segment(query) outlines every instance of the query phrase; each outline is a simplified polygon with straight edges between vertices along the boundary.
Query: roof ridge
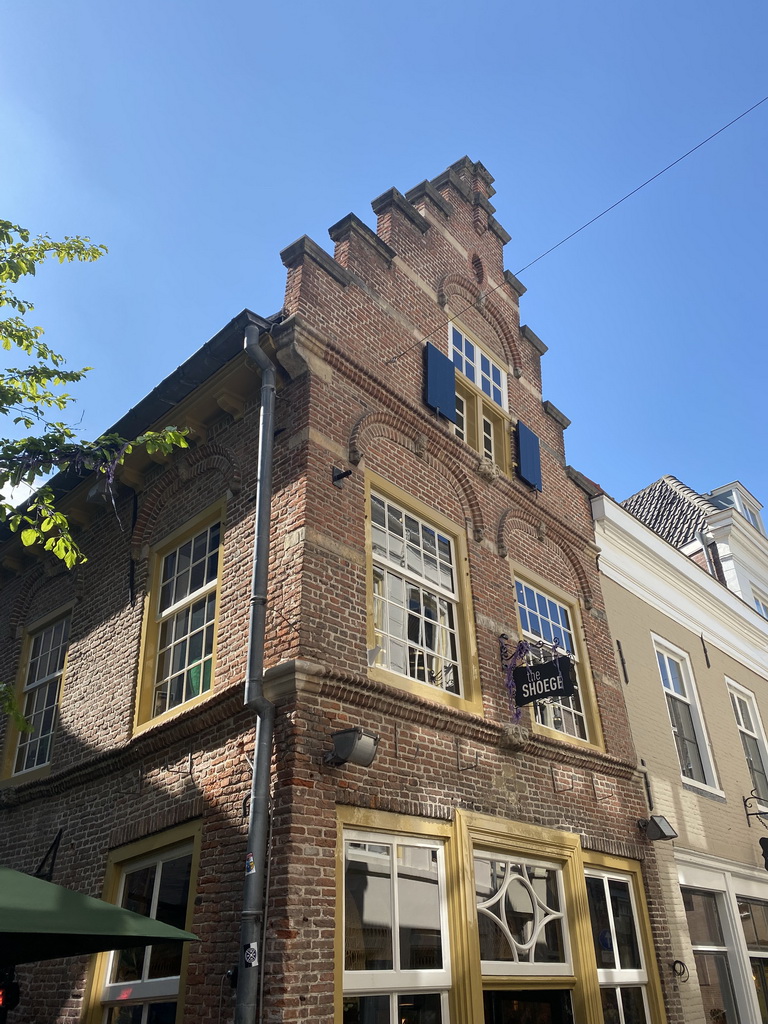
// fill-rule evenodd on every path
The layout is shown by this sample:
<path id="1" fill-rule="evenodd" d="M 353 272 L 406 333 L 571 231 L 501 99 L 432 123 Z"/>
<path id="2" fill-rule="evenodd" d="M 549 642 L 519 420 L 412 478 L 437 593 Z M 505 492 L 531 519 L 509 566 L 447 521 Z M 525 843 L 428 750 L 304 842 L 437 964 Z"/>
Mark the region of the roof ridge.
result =
<path id="1" fill-rule="evenodd" d="M 657 483 L 663 481 L 666 483 L 682 497 L 690 501 L 694 504 L 703 512 L 707 514 L 715 514 L 719 509 L 705 497 L 685 484 L 672 474 L 665 474 Z"/>

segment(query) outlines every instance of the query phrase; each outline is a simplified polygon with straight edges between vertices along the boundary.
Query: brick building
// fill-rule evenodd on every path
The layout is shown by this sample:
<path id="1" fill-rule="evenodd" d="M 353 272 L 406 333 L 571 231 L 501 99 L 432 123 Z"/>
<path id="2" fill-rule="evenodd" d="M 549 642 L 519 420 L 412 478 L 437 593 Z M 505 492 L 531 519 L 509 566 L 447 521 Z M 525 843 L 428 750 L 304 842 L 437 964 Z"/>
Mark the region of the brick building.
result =
<path id="1" fill-rule="evenodd" d="M 768 546 L 757 500 L 738 482 L 723 486 L 706 495 L 698 494 L 672 476 L 665 476 L 619 505 L 600 495 L 594 502 L 603 591 L 611 630 L 621 654 L 628 711 L 637 750 L 646 771 L 655 813 L 664 815 L 679 834 L 675 840 L 658 844 L 658 857 L 675 955 L 689 970 L 691 983 L 680 986 L 686 1022 L 768 1022 L 768 878 L 761 843 L 768 821 L 760 812 L 768 807 L 768 748 L 764 724 L 768 719 L 768 607 L 761 597 L 768 583 Z"/>
<path id="2" fill-rule="evenodd" d="M 306 236 L 281 253 L 288 272 L 284 310 L 268 320 L 243 312 L 116 425 L 124 435 L 170 421 L 190 428 L 192 448 L 158 464 L 139 456 L 121 474 L 115 514 L 94 480 L 64 481 L 66 508 L 81 525 L 89 562 L 71 574 L 5 542 L 1 632 L 3 678 L 14 678 L 37 731 L 7 735 L 0 809 L 3 860 L 30 871 L 63 826 L 54 881 L 184 923 L 200 937 L 178 960 L 169 952 L 53 962 L 25 972 L 22 1021 L 77 1019 L 114 1024 L 231 1019 L 232 997 L 223 976 L 238 958 L 254 721 L 243 700 L 249 630 L 260 398 L 266 376 L 243 351 L 244 333 L 259 340 L 259 363 L 275 367 L 277 391 L 263 690 L 275 712 L 263 994 L 264 1021 L 435 1024 L 482 1021 L 677 1022 L 682 1020 L 654 848 L 636 826 L 648 814 L 601 596 L 587 482 L 564 462 L 564 415 L 541 395 L 542 342 L 518 318 L 523 287 L 502 265 L 506 232 L 494 218 L 492 177 L 467 158 L 404 195 L 393 188 L 373 202 L 377 232 L 351 214 L 332 227 L 333 258 Z M 513 709 L 500 656 L 499 637 L 532 642 L 537 658 L 569 654 L 577 676 L 576 693 Z M 327 763 L 333 733 L 359 727 L 380 738 L 371 765 Z"/>

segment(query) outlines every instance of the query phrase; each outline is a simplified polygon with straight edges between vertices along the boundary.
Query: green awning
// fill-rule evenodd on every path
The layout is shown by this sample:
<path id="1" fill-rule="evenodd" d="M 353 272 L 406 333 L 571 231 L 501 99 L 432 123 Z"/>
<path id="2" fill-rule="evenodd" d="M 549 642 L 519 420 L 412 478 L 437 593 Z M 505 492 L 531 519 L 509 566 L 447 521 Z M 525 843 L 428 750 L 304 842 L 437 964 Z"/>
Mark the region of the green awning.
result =
<path id="1" fill-rule="evenodd" d="M 0 867 L 0 966 L 9 966 L 43 960 L 151 944 L 160 941 L 189 941 L 198 938 L 193 934 L 102 901 L 5 867 Z"/>

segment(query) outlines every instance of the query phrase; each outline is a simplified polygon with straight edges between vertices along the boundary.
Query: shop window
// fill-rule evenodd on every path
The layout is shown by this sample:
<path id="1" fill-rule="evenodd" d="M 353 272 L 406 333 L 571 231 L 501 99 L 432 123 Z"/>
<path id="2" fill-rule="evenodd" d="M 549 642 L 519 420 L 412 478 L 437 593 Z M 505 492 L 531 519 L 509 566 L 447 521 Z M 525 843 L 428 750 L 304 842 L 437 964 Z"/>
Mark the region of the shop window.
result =
<path id="1" fill-rule="evenodd" d="M 637 915 L 630 877 L 588 869 L 586 876 L 586 882 L 592 932 L 604 1019 L 619 1024 L 646 1024 L 649 1020 L 646 991 L 648 980 L 637 924 Z"/>
<path id="2" fill-rule="evenodd" d="M 221 523 L 215 522 L 192 529 L 171 547 L 165 546 L 155 554 L 152 591 L 150 595 L 144 668 L 139 703 L 139 722 L 155 719 L 209 693 L 212 689 L 221 555 Z"/>
<path id="3" fill-rule="evenodd" d="M 192 822 L 112 852 L 108 861 L 105 898 L 129 910 L 184 930 L 190 930 L 198 855 L 200 826 L 198 822 Z M 175 942 L 159 942 L 154 944 L 101 954 L 95 958 L 94 1002 L 86 1019 L 94 1024 L 175 1024 L 183 1020 L 183 1005 L 180 997 L 188 944 Z"/>
<path id="4" fill-rule="evenodd" d="M 18 731 L 12 772 L 17 775 L 47 766 L 50 762 L 55 731 L 70 630 L 70 618 L 68 614 L 29 634 L 22 700 L 23 715 L 31 727 L 30 731 Z"/>
<path id="5" fill-rule="evenodd" d="M 737 899 L 739 915 L 750 959 L 750 963 L 762 1022 L 768 1022 L 768 902 L 739 896 Z"/>
<path id="6" fill-rule="evenodd" d="M 736 1007 L 728 949 L 721 924 L 720 897 L 718 893 L 682 887 L 683 900 L 698 979 L 698 984 L 707 1020 L 717 1024 L 729 1024 L 740 1020 Z"/>
<path id="7" fill-rule="evenodd" d="M 344 973 L 343 1024 L 444 1024 L 448 1024 L 447 997 L 451 982 L 448 939 L 443 845 L 439 841 L 404 835 L 392 835 L 350 830 L 344 833 Z"/>
<path id="8" fill-rule="evenodd" d="M 567 923 L 565 919 L 562 871 L 558 865 L 510 856 L 475 851 L 474 870 L 481 966 L 484 974 L 542 974 L 551 975 L 572 973 L 567 941 Z"/>
<path id="9" fill-rule="evenodd" d="M 655 637 L 654 642 L 659 670 L 664 691 L 682 776 L 689 781 L 712 788 L 718 785 L 709 749 L 688 655 Z"/>

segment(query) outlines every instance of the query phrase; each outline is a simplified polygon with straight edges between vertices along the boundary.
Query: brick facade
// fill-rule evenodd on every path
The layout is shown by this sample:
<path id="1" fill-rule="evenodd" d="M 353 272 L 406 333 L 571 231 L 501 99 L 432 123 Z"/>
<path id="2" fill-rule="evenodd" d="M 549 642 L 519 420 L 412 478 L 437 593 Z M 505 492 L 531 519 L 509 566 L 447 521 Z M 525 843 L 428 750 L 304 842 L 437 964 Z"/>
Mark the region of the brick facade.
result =
<path id="1" fill-rule="evenodd" d="M 264 1006 L 264 1020 L 328 1022 L 342 1020 L 340 821 L 390 822 L 458 837 L 463 813 L 497 821 L 505 835 L 530 827 L 578 837 L 579 856 L 602 855 L 640 864 L 656 955 L 663 966 L 673 959 L 653 849 L 636 829 L 647 810 L 604 610 L 588 496 L 565 466 L 563 430 L 568 421 L 540 395 L 542 343 L 519 320 L 520 284 L 502 268 L 505 232 L 493 217 L 491 178 L 482 166 L 465 159 L 404 197 L 394 189 L 375 200 L 376 234 L 352 214 L 331 228 L 334 258 L 305 237 L 283 251 L 287 280 L 284 314 L 269 324 L 265 346 L 279 369 L 265 687 L 277 707 Z M 201 941 L 190 944 L 184 989 L 184 1022 L 216 1020 L 220 1001 L 233 1005 L 222 974 L 236 962 L 253 721 L 242 707 L 253 533 L 259 380 L 235 348 L 208 380 L 178 404 L 178 423 L 188 414 L 197 423 L 192 449 L 161 465 L 137 465 L 135 490 L 121 488 L 116 512 L 80 503 L 88 563 L 69 575 L 11 549 L 18 571 L 5 574 L 0 619 L 2 678 L 23 680 L 23 641 L 31 626 L 71 606 L 71 638 L 50 771 L 11 778 L 0 792 L 3 861 L 31 872 L 59 827 L 65 828 L 54 881 L 100 896 L 108 853 L 186 821 L 203 821 L 191 927 Z M 428 520 L 430 512 L 451 527 L 466 579 L 463 670 L 479 697 L 475 705 L 411 680 L 401 686 L 368 664 L 372 645 L 369 493 L 373 485 Z M 216 502 L 224 510 L 222 559 L 213 692 L 157 722 L 135 723 L 136 687 L 153 671 L 142 638 L 155 548 Z M 592 742 L 579 742 L 533 725 L 529 708 L 513 720 L 500 663 L 498 635 L 518 636 L 514 574 L 569 598 L 581 648 L 582 693 L 594 705 Z M 451 317 L 508 375 L 508 426 L 522 420 L 540 439 L 543 486 L 541 492 L 483 459 L 424 403 L 423 340 L 447 352 Z M 79 1019 L 91 967 L 85 958 L 20 969 L 24 998 L 18 1021 Z M 360 724 L 381 736 L 372 767 L 328 767 L 321 758 L 333 731 Z M 468 968 L 473 980 L 460 980 L 464 940 L 450 931 L 454 973 L 449 1003 L 452 1022 L 470 1021 L 481 999 L 479 963 Z M 599 1020 L 595 992 L 577 978 L 575 1000 L 587 1022 Z M 662 966 L 661 987 L 669 1023 L 682 1021 L 676 989 Z M 235 320 L 218 339 L 242 336 L 242 320 Z M 335 487 L 331 467 L 352 472 Z M 650 1019 L 661 1022 L 665 1013 L 651 1000 Z"/>

